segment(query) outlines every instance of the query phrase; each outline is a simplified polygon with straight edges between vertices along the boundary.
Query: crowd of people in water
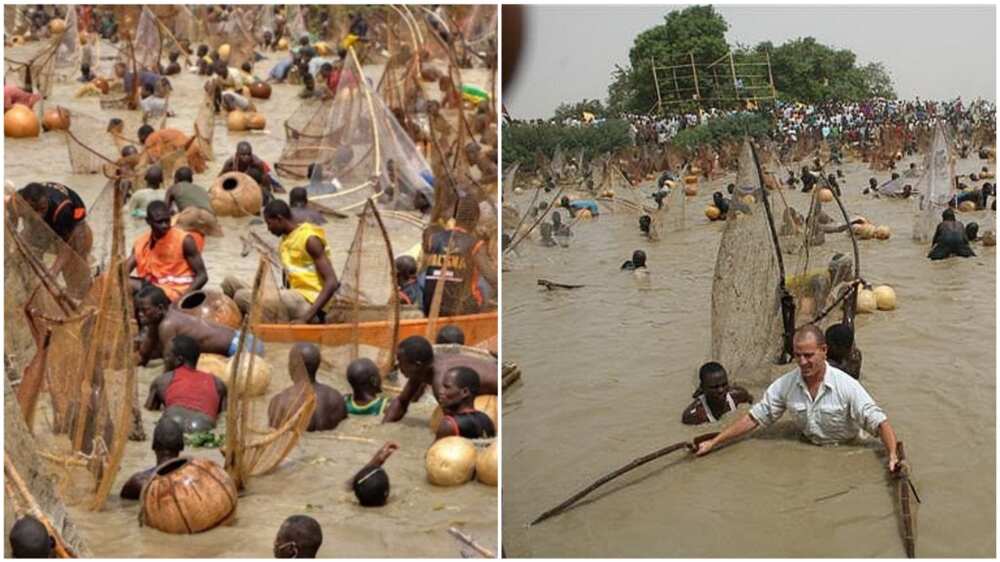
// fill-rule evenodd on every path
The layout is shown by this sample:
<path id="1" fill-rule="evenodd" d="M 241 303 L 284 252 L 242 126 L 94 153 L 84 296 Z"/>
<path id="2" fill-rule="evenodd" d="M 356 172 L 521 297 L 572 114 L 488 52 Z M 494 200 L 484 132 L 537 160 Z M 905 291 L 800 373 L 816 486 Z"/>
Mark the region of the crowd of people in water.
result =
<path id="1" fill-rule="evenodd" d="M 209 194 L 206 157 L 188 135 L 175 128 L 143 125 L 135 132 L 139 145 L 122 142 L 115 189 L 126 192 L 126 213 L 149 228 L 128 243 L 127 270 L 139 334 L 135 350 L 139 365 L 163 367 L 145 392 L 145 408 L 163 412 L 153 431 L 154 466 L 132 475 L 120 490 L 121 499 L 137 500 L 158 466 L 183 454 L 186 435 L 214 431 L 231 398 L 223 379 L 197 367 L 203 354 L 233 357 L 241 348 L 264 358 L 270 346 L 262 339 L 217 322 L 185 313 L 178 303 L 213 284 L 247 316 L 254 305 L 250 286 L 238 276 L 210 277 L 204 249 L 224 232 Z M 462 327 L 447 322 L 450 317 L 494 310 L 497 293 L 497 269 L 478 227 L 484 207 L 471 192 L 458 192 L 441 220 L 425 226 L 419 250 L 395 256 L 398 301 L 418 316 L 441 316 L 435 342 L 418 335 L 404 338 L 392 352 L 405 385 L 397 397 L 386 395 L 379 366 L 369 358 L 354 359 L 342 371 L 351 392 L 344 394 L 318 380 L 323 349 L 312 343 L 295 343 L 288 355 L 289 387 L 270 398 L 267 419 L 276 430 L 300 404 L 299 385 L 310 384 L 317 400 L 307 431 L 332 431 L 349 416 L 370 416 L 389 424 L 401 420 L 429 386 L 443 414 L 434 437 L 494 438 L 498 430 L 492 418 L 473 406 L 477 395 L 497 395 L 496 359 L 436 352 L 443 345 L 465 345 Z M 344 71 L 347 49 L 375 40 L 365 17 L 358 11 L 348 14 L 347 31 L 334 49 L 327 48 L 328 11 L 301 7 L 314 32 L 295 37 L 281 13 L 254 46 L 254 58 L 238 68 L 228 66 L 225 53 L 206 45 L 179 44 L 196 55 L 194 67 L 181 67 L 179 49 L 166 53 L 168 61 L 132 72 L 124 60 L 113 65 L 113 76 L 97 76 L 91 41 L 84 44 L 77 96 L 103 94 L 115 87 L 127 92 L 138 79 L 143 121 L 173 115 L 166 100 L 173 88 L 169 76 L 187 72 L 205 77 L 204 91 L 213 98 L 216 113 L 256 109 L 246 88 L 262 82 L 302 84 L 299 97 L 335 99 L 339 92 L 358 87 L 356 73 Z M 333 263 L 325 225 L 328 216 L 309 203 L 313 198 L 342 190 L 335 178 L 323 178 L 317 162 L 310 166 L 307 185 L 285 187 L 271 162 L 256 153 L 250 141 L 240 141 L 217 175 L 235 171 L 248 175 L 261 193 L 262 207 L 236 228 L 264 223 L 276 242 L 284 286 L 264 298 L 262 322 L 288 325 L 333 323 L 342 285 Z M 7 183 L 5 208 L 9 218 L 20 222 L 24 237 L 58 238 L 57 258 L 48 274 L 65 282 L 68 295 L 84 296 L 94 281 L 90 267 L 96 229 L 111 225 L 91 225 L 93 206 L 68 184 L 40 179 L 19 188 Z M 389 441 L 349 480 L 360 506 L 384 506 L 389 496 L 389 479 L 383 465 L 400 445 Z M 323 540 L 319 522 L 306 515 L 292 515 L 281 526 L 273 548 L 275 557 L 314 557 Z M 17 521 L 9 537 L 14 557 L 48 557 L 54 548 L 51 535 L 37 519 L 28 514 Z M 101 6 L 75 6 L 80 33 L 117 42 L 123 31 L 112 10 Z M 379 203 L 428 223 L 434 191 L 413 189 L 405 209 L 381 196 Z M 52 18 L 67 16 L 49 8 L 25 7 L 19 14 L 27 23 L 27 35 L 46 39 Z M 456 38 L 444 16 L 447 6 L 428 10 L 428 25 L 448 43 Z M 32 105 L 42 96 L 8 83 L 5 87 L 5 111 L 17 103 Z M 187 161 L 166 178 L 164 156 L 182 151 Z M 384 168 L 396 194 L 408 191 L 391 160 Z M 208 8 L 209 20 L 217 22 L 235 16 L 231 6 Z M 263 80 L 254 71 L 270 57 L 278 59 Z M 126 138 L 122 119 L 110 119 L 107 130 Z M 148 165 L 136 177 L 140 155 Z M 434 185 L 429 169 L 423 172 L 428 184 Z"/>

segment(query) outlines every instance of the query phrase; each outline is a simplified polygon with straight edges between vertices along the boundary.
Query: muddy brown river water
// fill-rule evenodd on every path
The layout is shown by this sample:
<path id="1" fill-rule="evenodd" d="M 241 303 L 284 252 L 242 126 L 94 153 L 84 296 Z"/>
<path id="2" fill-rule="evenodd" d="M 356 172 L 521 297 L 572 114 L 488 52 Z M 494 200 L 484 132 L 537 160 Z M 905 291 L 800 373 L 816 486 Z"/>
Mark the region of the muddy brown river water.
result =
<path id="1" fill-rule="evenodd" d="M 436 488 L 426 481 L 423 455 L 434 439 L 427 425 L 435 404 L 425 401 L 414 406 L 402 423 L 381 425 L 378 419 L 350 418 L 332 432 L 306 434 L 280 467 L 269 475 L 252 478 L 239 501 L 236 523 L 194 536 L 170 535 L 137 526 L 138 503 L 119 500 L 116 493 L 133 472 L 150 466 L 155 460 L 150 448 L 153 428 L 160 413 L 142 411 L 148 441 L 128 444 L 123 463 L 105 510 L 94 514 L 77 506 L 69 509 L 95 557 L 132 557 L 270 557 L 275 533 L 285 517 L 299 512 L 317 518 L 325 534 L 319 557 L 458 557 L 463 549 L 447 532 L 449 526 L 459 527 L 485 547 L 496 550 L 497 488 L 474 482 L 455 488 Z M 79 192 L 89 206 L 107 181 L 102 175 L 72 175 L 65 140 L 60 133 L 46 133 L 35 139 L 5 141 L 5 178 L 20 187 L 29 182 L 43 180 L 63 182 Z M 207 188 L 241 139 L 251 141 L 255 153 L 273 164 L 284 145 L 283 121 L 298 107 L 298 86 L 276 85 L 270 101 L 254 100 L 268 119 L 268 131 L 257 133 L 232 133 L 226 130 L 224 117 L 217 117 L 214 144 L 216 160 L 194 180 Z M 208 238 L 203 256 L 209 273 L 208 288 L 217 288 L 224 276 L 233 274 L 250 281 L 258 264 L 255 255 L 241 258 L 239 235 L 253 231 L 274 242 L 264 225 L 248 226 L 249 219 L 220 218 L 226 237 Z M 386 508 L 362 509 L 345 484 L 387 439 L 397 441 L 401 447 L 386 464 L 392 489 Z M 178 116 L 167 121 L 189 135 L 202 97 L 203 78 L 187 72 L 171 78 L 175 91 L 169 103 Z M 103 126 L 110 117 L 129 113 L 101 110 L 97 98 L 73 99 L 78 83 L 58 83 L 48 103 L 67 106 L 72 113 L 90 116 Z M 255 404 L 255 413 L 265 417 L 267 400 L 289 385 L 286 366 L 290 346 L 270 344 L 266 353 L 274 371 L 267 395 Z M 335 269 L 340 273 L 358 220 L 333 218 L 326 226 Z M 350 391 L 345 378 L 347 355 L 326 351 L 318 379 L 344 392 Z M 420 241 L 420 231 L 401 222 L 389 232 L 395 251 L 405 251 Z M 140 400 L 145 400 L 150 381 L 163 370 L 156 364 L 139 372 Z M 147 228 L 142 220 L 128 218 L 125 237 L 128 245 Z M 218 450 L 187 449 L 184 454 L 221 460 Z M 487 70 L 463 70 L 469 81 L 486 84 Z M 255 65 L 256 74 L 265 76 L 279 55 L 269 54 L 270 59 Z M 334 434 L 372 439 L 373 443 L 336 440 Z M 382 67 L 365 67 L 366 75 L 377 83 Z M 100 241 L 101 230 L 111 225 L 93 225 Z M 16 49 L 8 49 L 9 56 L 22 54 Z M 134 112 L 125 123 L 138 121 Z"/>
<path id="2" fill-rule="evenodd" d="M 526 240 L 504 264 L 503 359 L 519 364 L 524 377 L 504 394 L 503 546 L 510 557 L 904 557 L 892 486 L 887 478 L 882 445 L 819 448 L 800 441 L 786 422 L 697 461 L 682 452 L 657 460 L 607 484 L 568 512 L 530 528 L 527 523 L 603 475 L 658 448 L 727 426 L 736 418 L 732 413 L 718 423 L 688 428 L 679 422 L 697 384 L 697 368 L 710 357 L 712 279 L 723 223 L 710 223 L 702 213 L 712 195 L 736 177 L 733 173 L 706 184 L 687 202 L 686 230 L 665 234 L 659 243 L 642 238 L 633 213 L 603 214 L 596 220 L 577 223 L 569 248 L 544 248 L 534 239 Z M 931 262 L 924 257 L 929 248 L 912 243 L 913 202 L 862 198 L 860 191 L 872 174 L 863 163 L 846 163 L 844 188 L 848 211 L 893 228 L 890 241 L 860 241 L 861 271 L 869 282 L 894 286 L 898 299 L 897 310 L 857 316 L 857 341 L 864 354 L 862 383 L 888 415 L 911 460 L 914 482 L 923 501 L 917 511 L 917 554 L 921 557 L 995 557 L 995 315 L 996 251 L 976 244 L 976 258 Z M 642 281 L 618 269 L 636 248 L 646 251 L 651 275 Z M 730 381 L 745 385 L 758 398 L 769 382 L 788 367 L 760 378 L 730 372 Z M 548 291 L 536 285 L 536 278 L 587 286 L 573 291 Z M 958 173 L 976 172 L 984 163 L 974 157 L 958 162 Z M 959 220 L 985 222 L 993 212 L 960 213 Z M 513 200 L 523 210 L 534 190 L 528 189 Z"/>

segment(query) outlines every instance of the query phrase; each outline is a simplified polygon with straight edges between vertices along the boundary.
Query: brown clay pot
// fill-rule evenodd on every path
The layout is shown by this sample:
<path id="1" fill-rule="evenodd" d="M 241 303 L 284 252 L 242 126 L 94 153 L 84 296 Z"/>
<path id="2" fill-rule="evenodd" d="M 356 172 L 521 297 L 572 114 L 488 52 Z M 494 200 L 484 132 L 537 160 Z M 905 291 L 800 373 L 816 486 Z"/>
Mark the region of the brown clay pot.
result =
<path id="1" fill-rule="evenodd" d="M 259 81 L 252 83 L 249 87 L 250 94 L 253 98 L 264 99 L 268 99 L 271 97 L 272 89 L 271 85 L 264 82 Z"/>
<path id="2" fill-rule="evenodd" d="M 224 294 L 215 290 L 201 290 L 190 293 L 178 302 L 178 308 L 184 313 L 235 329 L 239 329 L 242 321 L 242 315 L 235 302 Z"/>
<path id="3" fill-rule="evenodd" d="M 266 118 L 263 114 L 254 112 L 256 113 L 247 113 L 246 128 L 249 130 L 263 130 L 266 126 Z"/>
<path id="4" fill-rule="evenodd" d="M 39 134 L 39 120 L 33 111 L 25 105 L 19 104 L 15 104 L 12 108 L 6 111 L 4 115 L 4 131 L 6 137 L 19 138 L 37 137 Z"/>
<path id="5" fill-rule="evenodd" d="M 262 205 L 262 196 L 260 188 L 256 182 L 249 176 L 240 172 L 229 172 L 218 177 L 209 190 L 210 203 L 217 216 L 224 216 L 239 217 L 256 215 L 260 212 Z"/>
<path id="6" fill-rule="evenodd" d="M 206 459 L 177 458 L 166 462 L 158 467 L 153 477 L 147 482 L 142 491 L 140 520 L 149 526 L 167 533 L 178 534 L 190 534 L 210 530 L 235 516 L 237 504 L 237 489 L 232 479 L 218 464 Z"/>
<path id="7" fill-rule="evenodd" d="M 69 129 L 71 121 L 69 111 L 61 107 L 53 107 L 45 110 L 42 121 L 42 125 L 45 131 L 58 130 L 65 130 Z"/>

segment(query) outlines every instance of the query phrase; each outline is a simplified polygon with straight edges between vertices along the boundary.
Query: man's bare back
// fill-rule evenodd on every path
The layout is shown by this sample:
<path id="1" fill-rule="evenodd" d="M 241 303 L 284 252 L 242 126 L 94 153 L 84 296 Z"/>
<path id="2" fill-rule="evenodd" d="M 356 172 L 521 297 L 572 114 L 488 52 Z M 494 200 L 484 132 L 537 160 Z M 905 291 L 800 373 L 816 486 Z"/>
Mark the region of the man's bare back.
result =
<path id="1" fill-rule="evenodd" d="M 178 335 L 185 335 L 191 337 L 197 342 L 202 353 L 228 355 L 231 342 L 236 334 L 236 330 L 192 316 L 175 309 L 170 308 L 160 323 L 158 329 L 158 340 L 161 344 L 158 348 L 162 355 L 162 342 L 168 342 Z"/>
<path id="2" fill-rule="evenodd" d="M 318 382 L 313 384 L 316 397 L 316 407 L 307 430 L 308 432 L 333 430 L 343 420 L 347 417 L 346 403 L 342 395 L 330 386 Z M 282 391 L 271 400 L 268 409 L 269 426 L 277 428 L 293 410 L 299 406 L 298 398 L 302 395 L 297 384 Z"/>

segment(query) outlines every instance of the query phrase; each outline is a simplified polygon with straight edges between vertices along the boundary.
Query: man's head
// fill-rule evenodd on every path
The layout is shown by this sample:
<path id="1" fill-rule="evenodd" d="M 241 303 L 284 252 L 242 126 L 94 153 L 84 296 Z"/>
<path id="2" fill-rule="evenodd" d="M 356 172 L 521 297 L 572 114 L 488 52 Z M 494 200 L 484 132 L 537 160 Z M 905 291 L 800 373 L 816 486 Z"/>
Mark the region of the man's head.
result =
<path id="1" fill-rule="evenodd" d="M 147 83 L 142 85 L 141 92 L 141 98 L 145 99 L 146 98 L 152 96 L 154 93 L 154 88 L 152 84 Z"/>
<path id="2" fill-rule="evenodd" d="M 365 507 L 380 507 L 385 505 L 389 496 L 390 486 L 388 475 L 386 471 L 380 466 L 371 466 L 365 468 L 357 474 L 353 482 L 353 491 L 360 504 Z"/>
<path id="3" fill-rule="evenodd" d="M 199 345 L 197 341 L 189 336 L 183 335 L 178 335 L 173 338 L 168 347 L 164 358 L 167 369 L 175 369 L 181 366 L 185 366 L 192 369 L 196 367 L 201 353 Z"/>
<path id="4" fill-rule="evenodd" d="M 714 201 L 716 207 L 720 209 L 720 206 L 723 202 L 724 198 L 721 192 L 717 191 L 713 193 L 713 203 Z"/>
<path id="5" fill-rule="evenodd" d="M 646 263 L 646 255 L 644 251 L 640 250 L 635 250 L 632 255 L 632 263 L 634 267 L 645 267 Z"/>
<path id="6" fill-rule="evenodd" d="M 877 179 L 873 177 L 872 176 L 869 180 L 869 186 L 872 188 L 876 188 L 878 184 Z"/>
<path id="7" fill-rule="evenodd" d="M 250 143 L 246 141 L 241 141 L 237 144 L 236 153 L 236 160 L 238 164 L 245 166 L 252 164 L 253 158 L 252 147 Z"/>
<path id="8" fill-rule="evenodd" d="M 827 355 L 830 360 L 840 362 L 846 359 L 850 353 L 854 343 L 854 330 L 847 324 L 840 323 L 829 326 L 825 333 L 825 337 L 828 347 Z"/>
<path id="9" fill-rule="evenodd" d="M 44 217 L 48 209 L 48 191 L 44 185 L 40 183 L 33 182 L 28 184 L 17 192 L 32 209 L 38 215 Z"/>
<path id="10" fill-rule="evenodd" d="M 119 155 L 123 158 L 127 158 L 135 156 L 138 154 L 138 149 L 133 145 L 125 145 L 121 150 Z"/>
<path id="11" fill-rule="evenodd" d="M 942 221 L 955 221 L 956 219 L 955 213 L 953 209 L 949 208 L 942 211 Z"/>
<path id="12" fill-rule="evenodd" d="M 699 391 L 705 395 L 707 399 L 717 402 L 725 399 L 726 394 L 729 390 L 728 376 L 724 368 L 720 363 L 712 361 L 704 364 L 699 371 L 699 378 L 700 382 Z"/>
<path id="13" fill-rule="evenodd" d="M 840 282 L 848 280 L 852 276 L 853 270 L 853 262 L 849 256 L 841 253 L 836 253 L 831 259 L 828 265 L 828 270 L 830 275 L 831 281 L 834 285 Z"/>
<path id="14" fill-rule="evenodd" d="M 165 461 L 177 457 L 184 450 L 183 428 L 172 418 L 168 416 L 163 416 L 157 423 L 154 430 L 152 445 L 152 449 L 157 456 L 157 463 L 160 464 Z M 162 456 L 163 460 L 159 460 Z"/>
<path id="15" fill-rule="evenodd" d="M 197 51 L 197 56 L 200 57 L 204 57 L 208 54 L 209 50 L 208 46 L 204 44 L 198 46 Z"/>
<path id="16" fill-rule="evenodd" d="M 148 168 L 145 177 L 145 181 L 149 189 L 159 189 L 163 182 L 163 172 L 161 166 L 158 164 L 154 164 Z"/>
<path id="17" fill-rule="evenodd" d="M 332 64 L 328 63 L 323 63 L 320 67 L 319 72 L 320 76 L 325 79 L 329 77 L 333 70 Z"/>
<path id="18" fill-rule="evenodd" d="M 143 326 L 156 327 L 165 315 L 171 303 L 165 292 L 155 285 L 150 284 L 143 287 L 138 293 L 135 300 L 138 311 L 139 323 Z"/>
<path id="19" fill-rule="evenodd" d="M 159 239 L 166 235 L 171 227 L 170 223 L 171 219 L 169 209 L 163 201 L 159 200 L 154 200 L 147 205 L 146 214 L 146 221 L 150 228 L 154 239 Z"/>
<path id="20" fill-rule="evenodd" d="M 395 263 L 397 282 L 400 286 L 401 285 L 416 277 L 418 266 L 416 260 L 412 256 L 406 255 L 402 255 L 396 258 Z"/>
<path id="21" fill-rule="evenodd" d="M 370 358 L 359 358 L 350 362 L 347 368 L 347 379 L 352 391 L 356 395 L 366 395 L 371 396 L 381 392 L 381 379 L 378 367 Z"/>
<path id="22" fill-rule="evenodd" d="M 397 360 L 400 370 L 406 377 L 429 382 L 433 372 L 434 351 L 429 341 L 421 336 L 410 336 L 399 343 L 397 350 Z"/>
<path id="23" fill-rule="evenodd" d="M 147 124 L 144 124 L 138 129 L 137 134 L 140 142 L 145 144 L 146 138 L 154 132 L 153 127 Z"/>
<path id="24" fill-rule="evenodd" d="M 307 377 L 310 383 L 316 383 L 316 375 L 321 362 L 321 355 L 319 347 L 311 343 L 296 343 L 292 348 L 289 354 L 289 364 L 288 366 L 289 374 L 293 382 L 297 382 L 302 376 Z"/>
<path id="25" fill-rule="evenodd" d="M 479 394 L 480 382 L 478 373 L 473 369 L 466 367 L 454 367 L 445 372 L 442 381 L 441 392 L 438 398 L 442 408 L 446 411 L 453 410 L 463 405 L 472 405 L 475 398 Z"/>
<path id="26" fill-rule="evenodd" d="M 978 240 L 979 225 L 975 222 L 971 222 L 966 225 L 965 233 L 966 231 L 966 236 L 969 241 L 974 241 Z"/>
<path id="27" fill-rule="evenodd" d="M 311 517 L 304 515 L 292 515 L 285 520 L 279 529 L 274 542 L 273 553 L 275 558 L 315 558 L 318 550 L 322 544 L 323 538 L 321 527 L 317 521 Z"/>
<path id="28" fill-rule="evenodd" d="M 49 558 L 55 545 L 54 539 L 49 535 L 45 526 L 33 516 L 27 515 L 17 520 L 12 526 L 9 537 L 12 558 Z"/>
<path id="29" fill-rule="evenodd" d="M 436 339 L 436 344 L 454 344 L 465 345 L 465 335 L 462 329 L 456 325 L 452 324 L 448 324 L 441 328 L 438 333 Z"/>
<path id="30" fill-rule="evenodd" d="M 552 223 L 553 227 L 558 228 L 562 225 L 562 219 L 561 214 L 557 211 L 553 211 L 552 216 Z"/>
<path id="31" fill-rule="evenodd" d="M 308 204 L 308 195 L 307 190 L 303 187 L 294 187 L 289 194 L 289 205 L 293 208 L 305 208 Z"/>
<path id="32" fill-rule="evenodd" d="M 186 166 L 182 166 L 175 171 L 174 178 L 175 183 L 187 182 L 189 183 L 193 182 L 193 172 L 191 168 Z"/>
<path id="33" fill-rule="evenodd" d="M 81 74 L 84 76 L 90 76 L 91 68 L 90 64 L 86 63 L 82 63 L 81 66 Z"/>
<path id="34" fill-rule="evenodd" d="M 822 375 L 825 371 L 825 364 L 827 349 L 825 334 L 815 324 L 809 324 L 797 330 L 793 338 L 793 355 L 799 367 L 802 377 L 811 379 Z"/>
<path id="35" fill-rule="evenodd" d="M 263 213 L 269 232 L 276 236 L 282 236 L 290 232 L 293 228 L 291 210 L 288 204 L 279 199 L 274 199 L 265 206 Z"/>
<path id="36" fill-rule="evenodd" d="M 171 63 L 176 63 L 181 55 L 180 51 L 176 50 L 173 50 L 169 53 L 168 58 Z"/>
<path id="37" fill-rule="evenodd" d="M 542 239 L 547 241 L 551 240 L 552 236 L 553 228 L 553 224 L 543 222 L 540 226 L 540 232 Z"/>

